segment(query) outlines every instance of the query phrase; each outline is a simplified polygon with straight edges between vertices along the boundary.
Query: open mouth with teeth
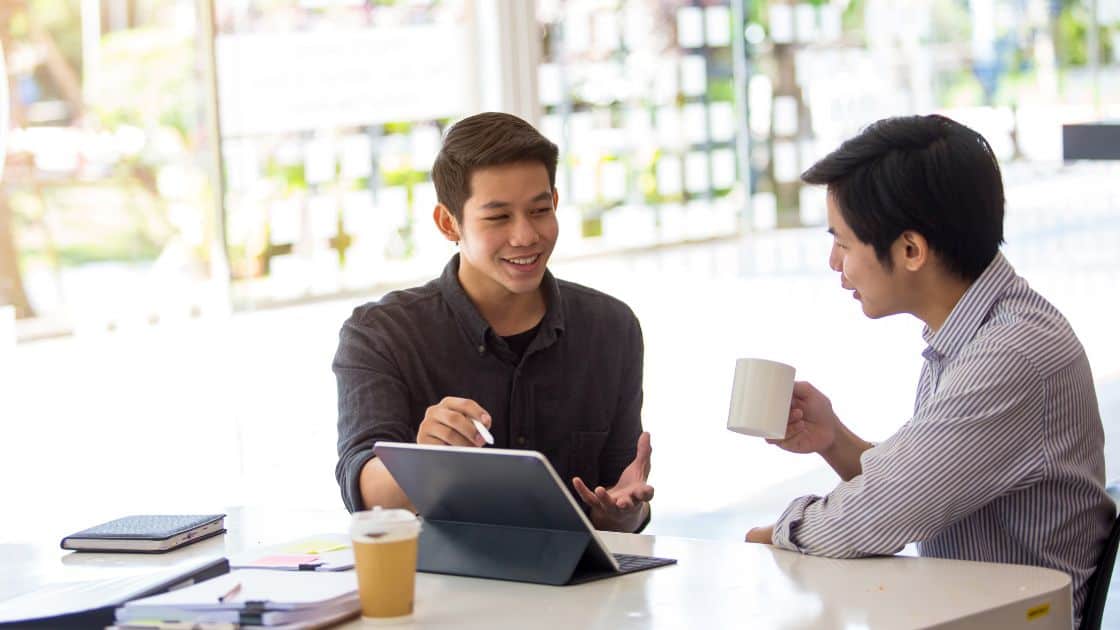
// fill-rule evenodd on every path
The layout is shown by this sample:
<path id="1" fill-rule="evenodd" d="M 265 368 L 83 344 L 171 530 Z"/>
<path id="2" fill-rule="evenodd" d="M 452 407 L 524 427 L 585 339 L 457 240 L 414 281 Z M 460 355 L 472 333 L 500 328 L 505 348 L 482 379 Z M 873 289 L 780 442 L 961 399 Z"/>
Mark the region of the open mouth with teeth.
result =
<path id="1" fill-rule="evenodd" d="M 502 258 L 503 261 L 515 267 L 523 269 L 528 269 L 534 267 L 541 258 L 541 254 L 533 254 L 535 255 L 513 258 Z"/>

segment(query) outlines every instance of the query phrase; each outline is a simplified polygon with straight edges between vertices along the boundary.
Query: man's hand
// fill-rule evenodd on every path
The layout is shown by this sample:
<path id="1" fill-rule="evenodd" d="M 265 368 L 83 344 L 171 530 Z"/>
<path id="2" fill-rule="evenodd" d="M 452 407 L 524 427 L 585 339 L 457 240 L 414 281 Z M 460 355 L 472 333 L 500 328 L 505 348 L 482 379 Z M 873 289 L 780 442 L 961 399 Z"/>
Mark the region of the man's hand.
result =
<path id="1" fill-rule="evenodd" d="M 632 532 L 640 526 L 648 514 L 648 503 L 654 495 L 654 489 L 647 482 L 651 466 L 651 455 L 650 434 L 644 431 L 638 440 L 636 457 L 621 474 L 616 484 L 608 489 L 598 486 L 593 491 L 578 477 L 573 478 L 573 485 L 582 499 L 591 509 L 591 520 L 596 529 L 627 532 Z"/>
<path id="2" fill-rule="evenodd" d="M 745 537 L 745 542 L 752 543 L 769 544 L 773 545 L 773 533 L 774 525 L 753 528 L 748 531 Z"/>
<path id="3" fill-rule="evenodd" d="M 776 445 L 785 450 L 796 453 L 823 453 L 832 447 L 835 442 L 840 421 L 832 409 L 830 400 L 808 382 L 800 381 L 794 384 L 786 435 L 783 439 L 767 439 L 768 443 Z"/>
<path id="4" fill-rule="evenodd" d="M 480 447 L 486 442 L 473 424 L 472 419 L 477 419 L 489 430 L 492 422 L 491 416 L 476 402 L 469 399 L 453 397 L 445 397 L 438 404 L 428 407 L 417 433 L 417 443 L 425 444 Z"/>
<path id="5" fill-rule="evenodd" d="M 873 445 L 863 440 L 849 430 L 834 413 L 830 400 L 808 382 L 795 382 L 786 435 L 783 439 L 768 439 L 767 442 L 794 453 L 819 453 L 843 480 L 847 481 L 862 473 L 861 454 Z"/>

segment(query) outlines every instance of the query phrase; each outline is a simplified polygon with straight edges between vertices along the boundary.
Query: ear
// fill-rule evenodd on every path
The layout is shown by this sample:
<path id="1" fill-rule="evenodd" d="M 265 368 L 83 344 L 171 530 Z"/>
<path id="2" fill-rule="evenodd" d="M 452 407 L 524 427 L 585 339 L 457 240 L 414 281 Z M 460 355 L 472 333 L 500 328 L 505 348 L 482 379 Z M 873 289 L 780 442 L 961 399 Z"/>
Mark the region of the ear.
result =
<path id="1" fill-rule="evenodd" d="M 434 209 L 433 214 L 433 219 L 437 227 L 447 240 L 458 243 L 461 239 L 461 231 L 458 222 L 449 208 L 442 204 L 437 204 Z"/>
<path id="2" fill-rule="evenodd" d="M 558 209 L 558 205 L 559 197 L 557 189 L 553 186 L 553 209 L 556 210 Z"/>
<path id="3" fill-rule="evenodd" d="M 907 270 L 913 272 L 921 270 L 930 260 L 931 253 L 928 242 L 921 233 L 911 230 L 905 230 L 898 238 L 895 243 L 895 263 Z"/>

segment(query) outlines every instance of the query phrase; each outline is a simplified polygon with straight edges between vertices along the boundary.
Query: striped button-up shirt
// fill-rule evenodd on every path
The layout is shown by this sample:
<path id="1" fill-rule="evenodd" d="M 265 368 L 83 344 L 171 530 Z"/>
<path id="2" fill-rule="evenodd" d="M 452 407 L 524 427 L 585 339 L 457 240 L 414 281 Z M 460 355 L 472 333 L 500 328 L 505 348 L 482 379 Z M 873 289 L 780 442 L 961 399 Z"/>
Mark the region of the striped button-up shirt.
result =
<path id="1" fill-rule="evenodd" d="M 924 330 L 926 347 L 913 417 L 892 436 L 861 454 L 862 473 L 839 485 L 826 497 L 808 496 L 795 500 L 778 519 L 773 535 L 775 545 L 811 554 L 845 558 L 893 554 L 915 541 L 922 556 L 1033 565 L 1065 571 L 1072 577 L 1075 617 L 1079 618 L 1087 584 L 1111 525 L 1115 509 L 1104 489 L 1103 433 L 1090 368 L 1084 350 L 1064 317 L 1018 275 L 1000 253 L 964 294 L 939 331 Z"/>

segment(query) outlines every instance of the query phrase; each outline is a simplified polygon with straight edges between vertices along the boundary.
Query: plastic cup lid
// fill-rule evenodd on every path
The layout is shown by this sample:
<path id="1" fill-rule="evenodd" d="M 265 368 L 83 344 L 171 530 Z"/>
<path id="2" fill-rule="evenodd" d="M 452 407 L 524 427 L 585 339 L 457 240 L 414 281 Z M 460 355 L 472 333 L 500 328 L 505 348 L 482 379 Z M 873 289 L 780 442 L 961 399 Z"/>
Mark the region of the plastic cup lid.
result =
<path id="1" fill-rule="evenodd" d="M 420 521 L 412 512 L 402 509 L 383 509 L 378 506 L 370 510 L 354 513 L 351 530 L 354 535 L 358 535 L 375 538 L 388 535 L 399 534 L 410 534 L 419 530 Z"/>

